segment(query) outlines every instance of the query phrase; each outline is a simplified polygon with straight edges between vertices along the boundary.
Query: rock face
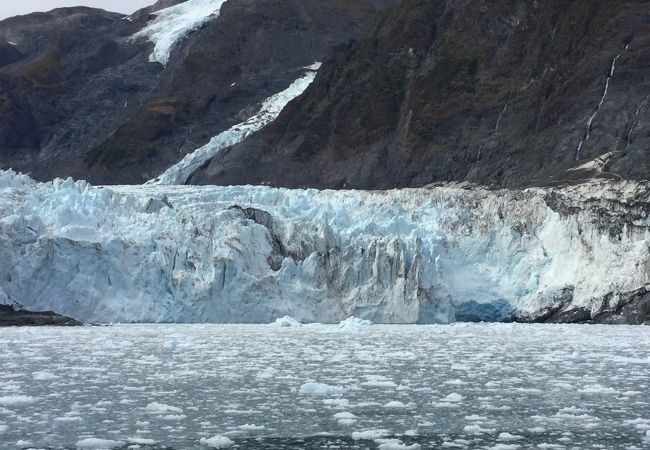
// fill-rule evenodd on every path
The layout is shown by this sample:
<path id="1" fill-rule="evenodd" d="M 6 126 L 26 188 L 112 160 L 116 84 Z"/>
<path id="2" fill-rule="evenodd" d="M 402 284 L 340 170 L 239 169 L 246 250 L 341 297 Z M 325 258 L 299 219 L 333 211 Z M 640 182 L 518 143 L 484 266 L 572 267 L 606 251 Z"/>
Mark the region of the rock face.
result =
<path id="1" fill-rule="evenodd" d="M 242 322 L 267 323 L 287 314 L 303 322 L 338 322 L 352 315 L 378 323 L 429 323 L 461 321 L 529 321 L 647 323 L 650 276 L 650 188 L 646 183 L 603 181 L 562 188 L 534 188 L 526 190 L 489 190 L 468 186 L 446 186 L 388 191 L 328 191 L 276 189 L 265 187 L 130 186 L 99 188 L 73 180 L 37 183 L 27 177 L 0 171 L 0 261 L 12 261 L 0 266 L 0 303 L 18 302 L 32 310 L 51 309 L 87 322 Z"/>
<path id="2" fill-rule="evenodd" d="M 595 176 L 646 179 L 650 165 L 650 101 L 650 80 L 646 75 L 650 67 L 650 17 L 646 14 L 650 1 L 539 0 L 535 1 L 405 0 L 382 15 L 375 27 L 358 42 L 344 47 L 325 63 L 313 85 L 302 98 L 290 105 L 273 125 L 251 139 L 219 155 L 191 180 L 197 184 L 268 184 L 287 187 L 350 188 L 420 187 L 435 181 L 460 180 L 511 187 L 549 184 L 562 180 L 574 181 Z"/>
<path id="3" fill-rule="evenodd" d="M 0 327 L 15 326 L 79 326 L 84 324 L 71 318 L 59 315 L 51 311 L 41 312 L 35 312 L 17 309 L 10 305 L 0 305 Z"/>
<path id="4" fill-rule="evenodd" d="M 184 3 L 180 1 L 162 1 L 129 17 L 91 8 L 68 8 L 16 17 L 0 22 L 0 167 L 20 170 L 40 179 L 73 176 L 100 184 L 139 183 L 154 178 L 191 151 L 208 142 L 213 136 L 253 115 L 261 101 L 286 88 L 301 75 L 302 68 L 326 57 L 334 47 L 360 35 L 372 21 L 376 10 L 391 4 L 394 0 L 275 0 L 260 2 L 249 0 L 201 0 L 202 6 L 222 3 L 219 13 L 175 42 L 166 65 L 149 61 L 154 46 L 146 36 L 133 38 L 155 20 L 160 9 Z M 187 0 L 190 6 L 198 0 Z"/>

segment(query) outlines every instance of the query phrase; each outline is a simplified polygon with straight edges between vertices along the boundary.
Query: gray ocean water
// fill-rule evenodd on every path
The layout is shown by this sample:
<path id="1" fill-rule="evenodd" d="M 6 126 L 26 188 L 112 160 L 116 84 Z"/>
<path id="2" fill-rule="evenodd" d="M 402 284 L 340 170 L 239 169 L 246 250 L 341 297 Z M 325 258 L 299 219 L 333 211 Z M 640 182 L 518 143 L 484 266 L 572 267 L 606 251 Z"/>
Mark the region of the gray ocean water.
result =
<path id="1" fill-rule="evenodd" d="M 270 325 L 118 325 L 109 327 L 0 329 L 0 448 L 205 448 L 219 443 L 241 449 L 430 449 L 447 448 L 513 450 L 521 448 L 570 449 L 650 449 L 650 327 L 561 325 L 459 324 L 442 326 L 313 326 L 284 328 Z"/>

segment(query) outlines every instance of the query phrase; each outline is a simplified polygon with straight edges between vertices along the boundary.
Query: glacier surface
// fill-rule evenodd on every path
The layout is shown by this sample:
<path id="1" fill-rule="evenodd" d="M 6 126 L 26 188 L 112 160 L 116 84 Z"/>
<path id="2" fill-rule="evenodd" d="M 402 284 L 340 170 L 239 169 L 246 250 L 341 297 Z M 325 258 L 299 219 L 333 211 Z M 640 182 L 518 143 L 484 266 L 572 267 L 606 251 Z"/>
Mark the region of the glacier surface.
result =
<path id="1" fill-rule="evenodd" d="M 154 184 L 185 184 L 191 175 L 220 151 L 241 142 L 249 136 L 274 121 L 289 102 L 302 94 L 313 81 L 316 75 L 316 71 L 310 71 L 295 81 L 286 89 L 270 97 L 263 102 L 258 112 L 247 120 L 234 126 L 212 138 L 207 144 L 186 155 L 183 159 L 168 169 L 157 178 L 147 183 Z"/>
<path id="2" fill-rule="evenodd" d="M 41 183 L 11 171 L 1 171 L 0 186 L 0 303 L 19 303 L 32 310 L 51 310 L 89 322 L 270 322 L 287 314 L 301 322 L 337 322 L 352 316 L 378 323 L 443 323 L 462 320 L 501 320 L 536 317 L 551 308 L 584 308 L 593 312 L 616 307 L 624 293 L 646 286 L 650 281 L 650 220 L 647 216 L 650 193 L 644 184 L 604 181 L 570 187 L 503 191 L 449 186 L 379 192 L 291 190 L 262 187 L 170 186 L 160 185 L 97 187 L 72 179 Z"/>
<path id="3" fill-rule="evenodd" d="M 188 0 L 182 3 L 154 12 L 157 17 L 139 32 L 133 35 L 134 39 L 145 37 L 154 43 L 154 49 L 149 58 L 149 62 L 157 62 L 163 65 L 167 65 L 172 51 L 175 45 L 193 31 L 199 28 L 212 19 L 218 17 L 222 6 L 227 0 Z"/>

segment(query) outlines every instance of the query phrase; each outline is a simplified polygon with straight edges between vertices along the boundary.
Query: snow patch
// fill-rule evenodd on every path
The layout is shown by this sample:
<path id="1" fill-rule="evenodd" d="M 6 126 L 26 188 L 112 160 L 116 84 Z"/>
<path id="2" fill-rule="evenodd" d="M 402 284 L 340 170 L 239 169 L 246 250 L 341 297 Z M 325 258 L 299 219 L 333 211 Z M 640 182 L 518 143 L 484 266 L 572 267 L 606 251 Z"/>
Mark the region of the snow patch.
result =
<path id="1" fill-rule="evenodd" d="M 139 32 L 133 35 L 133 39 L 145 37 L 154 43 L 154 49 L 149 58 L 149 62 L 157 62 L 163 65 L 167 65 L 173 48 L 190 33 L 198 29 L 211 20 L 219 16 L 222 5 L 228 0 L 189 0 L 182 3 L 154 12 L 157 17 Z"/>

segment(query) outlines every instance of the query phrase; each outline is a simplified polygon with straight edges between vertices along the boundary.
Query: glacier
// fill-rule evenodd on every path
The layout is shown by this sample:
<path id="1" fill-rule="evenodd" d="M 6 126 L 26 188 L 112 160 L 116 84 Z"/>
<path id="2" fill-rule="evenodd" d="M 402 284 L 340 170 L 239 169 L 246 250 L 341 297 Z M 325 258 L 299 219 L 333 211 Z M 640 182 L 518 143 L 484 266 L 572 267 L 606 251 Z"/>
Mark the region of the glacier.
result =
<path id="1" fill-rule="evenodd" d="M 183 159 L 169 168 L 158 177 L 148 182 L 150 184 L 185 184 L 191 175 L 222 150 L 243 141 L 252 134 L 258 131 L 274 121 L 289 102 L 301 95 L 314 80 L 319 62 L 305 69 L 310 70 L 295 81 L 286 89 L 264 100 L 258 112 L 244 122 L 237 124 L 213 137 L 207 144 L 186 155 Z"/>
<path id="2" fill-rule="evenodd" d="M 219 16 L 222 5 L 228 0 L 188 0 L 182 3 L 154 12 L 157 17 L 137 33 L 133 35 L 131 39 L 147 38 L 154 43 L 154 49 L 149 58 L 149 62 L 157 62 L 166 66 L 175 45 L 193 31 L 199 28 L 212 19 Z"/>
<path id="3" fill-rule="evenodd" d="M 499 191 L 460 184 L 388 191 L 339 191 L 291 190 L 257 186 L 96 186 L 70 179 L 41 183 L 12 171 L 0 171 L 0 303 L 18 303 L 31 310 L 51 310 L 88 322 L 222 322 L 267 323 L 288 315 L 301 322 L 338 322 L 352 316 L 378 323 L 444 323 L 467 320 L 535 320 L 551 312 L 580 310 L 592 315 L 621 307 L 630 292 L 647 292 L 650 288 L 650 190 L 645 183 L 603 180 L 572 186 Z"/>

